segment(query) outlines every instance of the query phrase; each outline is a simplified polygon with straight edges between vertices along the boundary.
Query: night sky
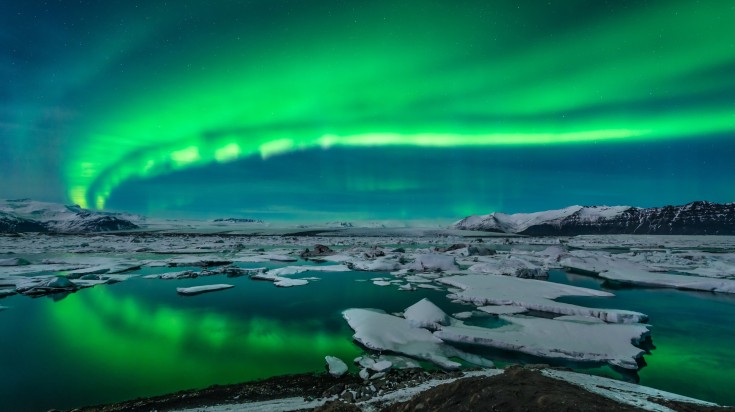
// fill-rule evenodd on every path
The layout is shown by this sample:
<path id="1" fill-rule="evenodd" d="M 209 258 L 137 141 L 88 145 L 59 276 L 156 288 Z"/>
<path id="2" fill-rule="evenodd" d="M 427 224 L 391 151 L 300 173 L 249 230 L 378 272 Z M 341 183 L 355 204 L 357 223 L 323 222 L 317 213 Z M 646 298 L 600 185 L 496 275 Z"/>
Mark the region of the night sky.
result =
<path id="1" fill-rule="evenodd" d="M 735 202 L 735 2 L 728 0 L 701 1 L 456 1 L 103 1 L 3 0 L 0 11 L 0 198 L 23 197 L 166 217 L 254 217 L 274 221 L 296 220 L 391 219 L 453 220 L 472 213 L 536 211 L 581 204 L 653 206 L 701 200 Z"/>

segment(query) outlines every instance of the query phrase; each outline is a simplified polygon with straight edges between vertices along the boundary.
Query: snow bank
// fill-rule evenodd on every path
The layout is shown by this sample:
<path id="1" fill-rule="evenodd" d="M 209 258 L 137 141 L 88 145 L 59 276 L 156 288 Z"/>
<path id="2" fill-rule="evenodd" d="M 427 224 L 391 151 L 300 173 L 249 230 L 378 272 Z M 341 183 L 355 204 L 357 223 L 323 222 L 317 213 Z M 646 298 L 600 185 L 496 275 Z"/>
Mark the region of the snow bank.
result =
<path id="1" fill-rule="evenodd" d="M 347 372 L 348 368 L 346 364 L 340 359 L 336 357 L 330 356 L 325 356 L 325 360 L 327 364 L 330 375 L 335 377 L 339 377 L 343 375 Z"/>

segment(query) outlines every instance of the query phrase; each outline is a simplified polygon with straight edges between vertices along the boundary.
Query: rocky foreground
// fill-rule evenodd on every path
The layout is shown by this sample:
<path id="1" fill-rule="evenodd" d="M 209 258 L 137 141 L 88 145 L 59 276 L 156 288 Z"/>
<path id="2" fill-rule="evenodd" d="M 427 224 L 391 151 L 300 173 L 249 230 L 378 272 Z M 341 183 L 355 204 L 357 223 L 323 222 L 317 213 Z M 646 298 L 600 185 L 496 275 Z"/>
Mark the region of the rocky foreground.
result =
<path id="1" fill-rule="evenodd" d="M 719 406 L 644 387 L 543 367 L 525 367 L 513 366 L 505 370 L 493 370 L 461 372 L 429 372 L 418 369 L 393 371 L 383 379 L 375 381 L 364 381 L 357 376 L 348 374 L 338 378 L 326 374 L 281 376 L 254 382 L 178 392 L 173 394 L 106 405 L 81 408 L 78 412 L 91 411 L 107 412 L 120 411 L 246 411 L 250 410 L 307 411 L 376 411 L 397 412 L 421 410 L 432 411 L 610 411 L 733 411 L 735 408 Z"/>

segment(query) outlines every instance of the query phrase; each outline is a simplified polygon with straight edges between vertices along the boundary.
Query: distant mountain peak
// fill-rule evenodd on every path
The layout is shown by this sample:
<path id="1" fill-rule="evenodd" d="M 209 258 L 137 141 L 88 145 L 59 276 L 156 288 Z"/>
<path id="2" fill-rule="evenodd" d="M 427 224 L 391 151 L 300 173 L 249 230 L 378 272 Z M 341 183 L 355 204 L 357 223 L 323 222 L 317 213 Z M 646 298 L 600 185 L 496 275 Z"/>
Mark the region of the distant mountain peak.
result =
<path id="1" fill-rule="evenodd" d="M 0 200 L 0 233 L 15 232 L 33 232 L 76 233 L 99 232 L 137 229 L 138 225 L 132 222 L 143 220 L 140 216 L 116 213 L 100 212 L 84 209 L 76 205 L 65 205 L 53 203 L 34 201 L 30 199 L 15 199 L 11 200 Z"/>
<path id="2" fill-rule="evenodd" d="M 653 208 L 641 208 L 629 206 L 572 206 L 562 209 L 530 213 L 506 214 L 497 212 L 486 215 L 471 215 L 457 222 L 452 227 L 463 230 L 475 230 L 528 235 L 547 236 L 569 236 L 587 234 L 670 234 L 693 235 L 710 234 L 715 235 L 735 235 L 735 203 L 720 204 L 707 201 L 696 201 L 680 206 L 668 206 Z"/>

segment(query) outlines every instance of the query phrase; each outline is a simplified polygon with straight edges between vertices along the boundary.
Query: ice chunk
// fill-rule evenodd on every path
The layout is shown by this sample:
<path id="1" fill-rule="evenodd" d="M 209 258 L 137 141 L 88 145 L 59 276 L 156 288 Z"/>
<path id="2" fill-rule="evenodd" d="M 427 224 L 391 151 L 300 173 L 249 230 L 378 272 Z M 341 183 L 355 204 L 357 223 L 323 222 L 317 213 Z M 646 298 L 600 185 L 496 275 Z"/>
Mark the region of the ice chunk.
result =
<path id="1" fill-rule="evenodd" d="M 450 255 L 430 253 L 428 254 L 423 254 L 417 255 L 415 260 L 409 267 L 417 271 L 426 272 L 441 271 L 445 272 L 450 271 L 457 270 L 458 268 L 454 257 Z"/>
<path id="2" fill-rule="evenodd" d="M 425 298 L 404 310 L 404 317 L 412 326 L 424 328 L 431 330 L 437 330 L 443 325 L 450 325 L 450 317 L 438 307 L 426 298 Z"/>
<path id="3" fill-rule="evenodd" d="M 73 283 L 66 277 L 38 277 L 36 278 L 30 278 L 26 281 L 19 283 L 16 287 L 17 292 L 27 295 L 41 295 L 55 293 L 76 291 L 79 287 Z"/>
<path id="4" fill-rule="evenodd" d="M 210 285 L 206 285 L 191 287 L 181 288 L 177 288 L 177 293 L 184 295 L 195 295 L 203 293 L 217 291 L 232 288 L 234 287 L 234 285 L 228 284 L 214 284 Z"/>
<path id="5" fill-rule="evenodd" d="M 8 259 L 0 259 L 0 266 L 23 266 L 32 264 L 28 261 L 28 260 L 20 258 L 12 258 Z"/>
<path id="6" fill-rule="evenodd" d="M 278 278 L 274 283 L 275 286 L 287 288 L 288 287 L 301 286 L 305 285 L 309 283 L 310 282 L 304 279 L 294 279 L 282 278 Z"/>
<path id="7" fill-rule="evenodd" d="M 400 269 L 400 264 L 396 261 L 389 257 L 382 257 L 375 259 L 366 261 L 362 260 L 354 261 L 347 264 L 352 270 L 361 271 L 370 271 L 391 272 Z"/>
<path id="8" fill-rule="evenodd" d="M 186 271 L 182 271 L 165 273 L 158 276 L 161 279 L 167 280 L 178 279 L 182 279 L 195 278 L 198 276 L 197 272 L 188 270 Z"/>
<path id="9" fill-rule="evenodd" d="M 340 359 L 336 357 L 330 356 L 325 356 L 325 360 L 327 364 L 330 375 L 335 377 L 339 377 L 343 375 L 347 372 L 348 368 L 346 364 Z"/>
<path id="10" fill-rule="evenodd" d="M 400 356 L 384 355 L 380 355 L 377 362 L 386 361 L 391 362 L 392 368 L 399 369 L 412 369 L 421 368 L 420 364 L 412 359 Z"/>
<path id="11" fill-rule="evenodd" d="M 425 329 L 412 327 L 405 319 L 393 316 L 377 310 L 363 309 L 348 309 L 343 312 L 343 316 L 355 333 L 352 337 L 361 344 L 370 349 L 378 351 L 390 351 L 429 361 L 447 369 L 457 369 L 462 365 L 450 360 L 449 357 L 460 357 L 470 362 L 485 366 L 492 366 L 492 362 L 486 359 L 466 353 L 448 345 Z"/>
<path id="12" fill-rule="evenodd" d="M 561 260 L 562 265 L 574 271 L 590 274 L 596 274 L 600 277 L 612 281 L 640 286 L 659 287 L 726 293 L 735 293 L 735 280 L 682 275 L 655 272 L 649 267 L 640 263 L 634 262 L 608 255 L 588 253 L 584 254 L 576 253 L 575 255 Z"/>
<path id="13" fill-rule="evenodd" d="M 349 272 L 350 270 L 347 266 L 343 265 L 326 265 L 322 266 L 289 266 L 282 268 L 272 269 L 268 272 L 277 276 L 284 276 L 302 273 L 308 271 L 331 272 Z"/>
<path id="14" fill-rule="evenodd" d="M 562 296 L 594 296 L 605 297 L 614 295 L 607 292 L 537 280 L 494 275 L 463 275 L 439 279 L 440 282 L 462 289 L 452 296 L 462 301 L 471 302 L 478 306 L 493 305 L 511 305 L 520 306 L 531 310 L 568 315 L 579 315 L 594 316 L 609 322 L 622 323 L 641 322 L 646 320 L 647 316 L 641 313 L 631 311 L 611 309 L 598 309 L 557 302 L 552 300 Z"/>
<path id="15" fill-rule="evenodd" d="M 445 327 L 433 333 L 437 337 L 448 342 L 482 345 L 494 348 L 516 351 L 536 356 L 554 359 L 582 362 L 608 363 L 625 369 L 638 370 L 637 359 L 644 354 L 643 350 L 633 345 L 642 341 L 649 333 L 647 325 L 632 324 L 587 323 L 522 316 L 500 316 L 511 325 L 508 325 L 492 329 L 458 324 Z"/>
<path id="16" fill-rule="evenodd" d="M 468 271 L 478 273 L 484 273 L 488 274 L 513 276 L 523 278 L 544 278 L 548 277 L 547 272 L 542 268 L 524 259 L 512 255 L 504 258 L 493 259 L 490 261 L 476 264 L 469 267 Z"/>
<path id="17" fill-rule="evenodd" d="M 376 362 L 372 365 L 369 368 L 378 373 L 387 371 L 388 370 L 392 367 L 392 362 L 391 362 L 387 360 L 382 360 L 377 362 Z"/>

